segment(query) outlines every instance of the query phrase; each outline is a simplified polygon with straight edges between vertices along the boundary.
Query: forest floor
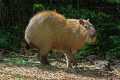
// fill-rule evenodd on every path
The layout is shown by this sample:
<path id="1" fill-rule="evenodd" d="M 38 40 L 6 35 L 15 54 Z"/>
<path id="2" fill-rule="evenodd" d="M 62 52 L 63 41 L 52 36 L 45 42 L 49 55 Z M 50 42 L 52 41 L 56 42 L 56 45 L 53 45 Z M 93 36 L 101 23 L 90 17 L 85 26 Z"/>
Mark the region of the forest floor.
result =
<path id="1" fill-rule="evenodd" d="M 32 61 L 31 59 L 29 63 L 25 63 L 25 61 L 17 62 L 18 61 L 22 60 L 20 59 L 12 59 L 10 62 L 10 59 L 6 58 L 8 59 L 4 59 L 4 61 L 1 61 L 0 64 L 0 80 L 120 80 L 119 76 L 113 71 L 97 70 L 95 69 L 94 65 L 92 65 L 87 62 L 79 63 L 79 71 L 76 69 L 68 69 L 64 66 L 66 66 L 65 63 L 59 62 L 55 60 L 51 60 L 50 64 L 52 65 L 48 66 L 42 65 L 41 64 L 37 62 L 39 61 Z M 12 60 L 12 64 L 11 62 Z"/>

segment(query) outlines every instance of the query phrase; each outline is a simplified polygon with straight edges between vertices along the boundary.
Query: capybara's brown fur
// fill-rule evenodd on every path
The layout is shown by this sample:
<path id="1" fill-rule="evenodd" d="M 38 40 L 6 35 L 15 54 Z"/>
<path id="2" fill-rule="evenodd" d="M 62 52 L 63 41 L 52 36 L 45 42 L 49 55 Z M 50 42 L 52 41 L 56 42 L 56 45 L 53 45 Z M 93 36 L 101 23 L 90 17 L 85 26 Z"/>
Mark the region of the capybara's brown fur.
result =
<path id="1" fill-rule="evenodd" d="M 66 56 L 67 60 L 67 67 L 71 67 L 74 63 L 75 65 L 75 59 L 74 61 L 73 55 L 77 50 L 84 46 L 86 42 L 94 42 L 95 40 L 95 29 L 94 29 L 92 24 L 88 21 L 90 20 L 80 19 L 67 19 L 62 15 L 54 11 L 45 11 L 41 12 L 32 17 L 25 31 L 25 39 L 28 44 L 32 47 L 39 49 L 40 51 L 38 58 L 40 58 L 41 63 L 45 64 L 49 64 L 47 59 L 48 53 L 51 50 L 55 50 L 63 52 Z"/>

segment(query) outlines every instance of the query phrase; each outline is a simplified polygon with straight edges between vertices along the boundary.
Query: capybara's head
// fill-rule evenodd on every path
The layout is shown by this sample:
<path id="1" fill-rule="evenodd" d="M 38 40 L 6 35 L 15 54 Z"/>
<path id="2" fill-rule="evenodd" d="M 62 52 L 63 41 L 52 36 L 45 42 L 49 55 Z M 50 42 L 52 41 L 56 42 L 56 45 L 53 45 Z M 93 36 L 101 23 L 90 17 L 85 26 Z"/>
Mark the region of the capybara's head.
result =
<path id="1" fill-rule="evenodd" d="M 93 24 L 88 20 L 90 19 L 84 20 L 86 19 L 80 19 L 79 22 L 81 26 L 82 24 L 83 29 L 84 27 L 87 32 L 88 37 L 87 38 L 87 42 L 95 44 L 96 40 L 96 31 Z"/>

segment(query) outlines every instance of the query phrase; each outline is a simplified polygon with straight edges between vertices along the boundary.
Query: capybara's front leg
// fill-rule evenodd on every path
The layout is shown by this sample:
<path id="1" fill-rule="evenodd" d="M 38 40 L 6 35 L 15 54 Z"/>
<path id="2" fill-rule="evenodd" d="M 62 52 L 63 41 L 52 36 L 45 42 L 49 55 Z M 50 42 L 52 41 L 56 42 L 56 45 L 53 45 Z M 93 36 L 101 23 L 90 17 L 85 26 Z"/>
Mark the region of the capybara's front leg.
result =
<path id="1" fill-rule="evenodd" d="M 65 53 L 66 60 L 67 64 L 67 68 L 72 68 L 72 66 L 77 65 L 76 59 L 75 61 L 73 54 L 72 56 L 72 53 Z"/>

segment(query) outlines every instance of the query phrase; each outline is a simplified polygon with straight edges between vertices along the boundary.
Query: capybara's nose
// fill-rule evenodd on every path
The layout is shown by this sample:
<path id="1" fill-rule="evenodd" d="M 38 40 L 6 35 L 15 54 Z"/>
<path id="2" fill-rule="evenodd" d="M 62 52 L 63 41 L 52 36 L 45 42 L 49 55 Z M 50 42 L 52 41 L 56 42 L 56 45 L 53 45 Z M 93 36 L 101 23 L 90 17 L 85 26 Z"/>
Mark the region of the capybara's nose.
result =
<path id="1" fill-rule="evenodd" d="M 90 36 L 93 38 L 96 37 L 96 32 Z"/>
<path id="2" fill-rule="evenodd" d="M 91 33 L 89 33 L 92 38 L 96 36 L 96 30 L 95 29 L 91 27 L 90 31 L 89 32 Z"/>

